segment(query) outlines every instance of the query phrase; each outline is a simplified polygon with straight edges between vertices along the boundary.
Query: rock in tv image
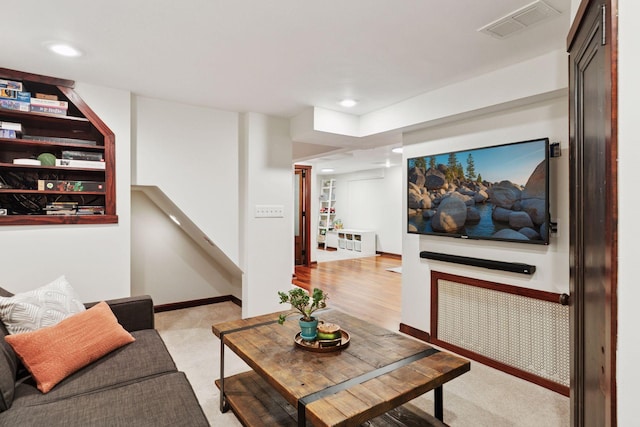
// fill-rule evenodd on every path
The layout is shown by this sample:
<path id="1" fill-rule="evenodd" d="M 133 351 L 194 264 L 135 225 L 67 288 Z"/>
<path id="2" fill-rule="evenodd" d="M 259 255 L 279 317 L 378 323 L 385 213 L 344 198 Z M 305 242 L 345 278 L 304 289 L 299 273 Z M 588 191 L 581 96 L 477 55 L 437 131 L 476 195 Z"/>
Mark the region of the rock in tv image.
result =
<path id="1" fill-rule="evenodd" d="M 408 232 L 419 234 L 540 244 L 549 244 L 549 138 L 532 140 L 454 152 L 422 156 L 408 159 L 407 163 L 408 171 Z"/>

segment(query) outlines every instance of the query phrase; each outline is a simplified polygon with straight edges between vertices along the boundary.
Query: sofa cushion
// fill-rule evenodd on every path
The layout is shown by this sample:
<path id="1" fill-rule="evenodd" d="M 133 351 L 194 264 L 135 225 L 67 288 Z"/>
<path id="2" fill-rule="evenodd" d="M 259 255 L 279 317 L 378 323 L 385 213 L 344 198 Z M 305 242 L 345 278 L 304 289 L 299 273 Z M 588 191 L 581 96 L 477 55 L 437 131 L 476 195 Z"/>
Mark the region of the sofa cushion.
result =
<path id="1" fill-rule="evenodd" d="M 150 378 L 118 387 L 101 390 L 97 392 L 84 394 L 46 404 L 36 404 L 32 406 L 13 407 L 10 411 L 0 412 L 0 426 L 22 426 L 26 425 L 56 427 L 81 426 L 112 426 L 161 427 L 165 426 L 178 427 L 189 427 L 210 426 L 199 404 L 191 386 L 182 372 L 176 372 Z"/>
<path id="2" fill-rule="evenodd" d="M 69 398 L 107 388 L 111 388 L 170 372 L 176 372 L 177 368 L 159 334 L 156 330 L 132 331 L 135 341 L 114 351 L 102 358 L 71 375 L 62 381 L 48 393 L 43 395 L 36 387 L 35 382 L 31 379 L 22 382 L 17 385 L 12 408 L 48 403 Z"/>
<path id="3" fill-rule="evenodd" d="M 13 334 L 33 331 L 43 327 L 55 325 L 65 318 L 86 310 L 78 295 L 63 275 L 52 282 L 34 290 L 22 293 L 9 297 L 0 297 L 0 316 L 9 333 Z"/>
<path id="4" fill-rule="evenodd" d="M 11 407 L 14 395 L 18 361 L 13 350 L 4 339 L 4 336 L 9 335 L 3 325 L 0 325 L 0 412 L 5 410 Z"/>
<path id="5" fill-rule="evenodd" d="M 148 295 L 140 295 L 115 299 L 111 299 L 106 301 L 109 305 L 112 311 L 117 318 L 119 323 L 129 332 L 146 329 L 155 329 L 154 307 L 152 298 Z M 85 303 L 85 307 L 89 308 L 96 303 Z"/>
<path id="6" fill-rule="evenodd" d="M 106 302 L 101 302 L 90 309 L 67 318 L 54 326 L 40 329 L 36 331 L 5 336 L 5 339 L 12 347 L 36 381 L 40 391 L 46 393 L 64 378 L 118 348 L 136 340 L 119 324 Z"/>
<path id="7" fill-rule="evenodd" d="M 4 336 L 8 335 L 6 328 L 2 322 L 0 322 L 0 413 L 10 407 L 13 400 L 18 361 L 16 356 L 13 350 L 4 339 Z M 12 293 L 0 287 L 0 297 L 12 297 Z"/>

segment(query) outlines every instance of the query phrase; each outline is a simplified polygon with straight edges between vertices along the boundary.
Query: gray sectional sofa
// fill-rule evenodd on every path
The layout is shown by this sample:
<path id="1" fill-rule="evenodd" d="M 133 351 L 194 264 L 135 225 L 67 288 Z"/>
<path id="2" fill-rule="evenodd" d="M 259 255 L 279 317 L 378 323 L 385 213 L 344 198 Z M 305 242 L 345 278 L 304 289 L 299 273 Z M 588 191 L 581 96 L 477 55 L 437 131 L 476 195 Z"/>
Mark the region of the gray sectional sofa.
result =
<path id="1" fill-rule="evenodd" d="M 178 371 L 167 349 L 154 326 L 153 302 L 150 297 L 144 296 L 107 301 L 120 324 L 135 337 L 135 341 L 114 351 L 66 378 L 46 394 L 41 393 L 3 337 L 8 333 L 0 322 L 0 416 L 0 426 L 173 426 L 210 426 L 184 373 Z M 0 296 L 12 296 L 7 292 L 0 289 Z"/>

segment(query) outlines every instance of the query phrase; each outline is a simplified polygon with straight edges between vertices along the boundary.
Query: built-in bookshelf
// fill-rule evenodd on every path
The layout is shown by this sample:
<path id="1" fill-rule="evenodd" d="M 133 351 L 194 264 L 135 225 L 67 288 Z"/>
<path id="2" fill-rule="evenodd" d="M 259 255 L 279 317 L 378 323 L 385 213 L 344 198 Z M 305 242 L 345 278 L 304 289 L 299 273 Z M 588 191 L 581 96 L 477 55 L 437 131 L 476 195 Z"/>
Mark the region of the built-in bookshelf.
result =
<path id="1" fill-rule="evenodd" d="M 321 184 L 320 193 L 320 208 L 318 224 L 318 237 L 317 235 L 318 248 L 327 249 L 327 233 L 334 229 L 334 221 L 336 217 L 336 188 L 335 179 L 323 179 Z"/>
<path id="2" fill-rule="evenodd" d="M 115 180 L 115 135 L 106 125 L 75 92 L 73 81 L 0 68 L 0 225 L 79 224 L 94 224 L 117 223 Z"/>

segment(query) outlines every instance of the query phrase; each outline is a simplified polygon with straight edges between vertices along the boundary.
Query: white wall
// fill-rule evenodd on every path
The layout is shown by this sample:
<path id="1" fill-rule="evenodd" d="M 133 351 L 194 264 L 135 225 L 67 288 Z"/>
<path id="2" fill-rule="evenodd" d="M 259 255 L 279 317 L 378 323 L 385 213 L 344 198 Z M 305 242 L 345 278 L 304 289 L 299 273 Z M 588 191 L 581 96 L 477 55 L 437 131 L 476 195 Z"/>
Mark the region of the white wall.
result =
<path id="1" fill-rule="evenodd" d="M 619 202 L 618 231 L 618 348 L 617 357 L 618 425 L 623 426 L 637 425 L 638 421 L 637 400 L 637 386 L 640 381 L 640 369 L 637 363 L 640 358 L 640 341 L 638 335 L 637 326 L 640 321 L 637 303 L 640 299 L 640 287 L 638 283 L 638 239 L 640 235 L 638 231 L 636 218 L 640 208 L 636 190 L 640 175 L 638 164 L 640 157 L 640 145 L 637 140 L 640 133 L 640 124 L 637 113 L 640 96 L 640 86 L 637 79 L 640 74 L 640 59 L 637 54 L 638 42 L 640 38 L 640 28 L 637 24 L 637 18 L 640 14 L 640 3 L 636 0 L 618 0 L 619 10 L 619 43 L 618 132 L 618 198 Z"/>
<path id="2" fill-rule="evenodd" d="M 233 278 L 222 266 L 217 263 L 178 226 L 141 191 L 132 191 L 131 243 L 131 294 L 136 295 L 151 295 L 156 305 L 201 299 L 234 294 L 238 290 Z"/>
<path id="3" fill-rule="evenodd" d="M 402 206 L 403 185 L 402 176 L 403 167 L 393 167 L 361 171 L 354 173 L 333 175 L 336 180 L 336 219 L 341 219 L 346 229 L 372 230 L 376 232 L 376 251 L 394 254 L 402 254 L 402 217 L 404 210 Z M 327 176 L 321 176 L 318 183 Z M 317 232 L 313 232 L 314 236 L 317 236 Z"/>
<path id="4" fill-rule="evenodd" d="M 239 263 L 239 168 L 238 113 L 193 106 L 144 97 L 135 97 L 134 102 L 134 149 L 131 154 L 135 158 L 133 183 L 140 185 L 156 185 L 234 262 Z"/>
<path id="5" fill-rule="evenodd" d="M 0 264 L 2 271 L 1 286 L 15 293 L 30 290 L 48 283 L 64 273 L 84 301 L 93 301 L 130 295 L 130 124 L 130 92 L 77 83 L 75 89 L 78 94 L 115 134 L 116 170 L 116 202 L 119 224 L 99 225 L 8 226 L 1 229 Z"/>
<path id="6" fill-rule="evenodd" d="M 568 165 L 568 129 L 567 100 L 565 96 L 500 113 L 489 114 L 482 117 L 441 126 L 405 135 L 403 158 L 408 158 L 545 137 L 549 137 L 551 142 L 561 142 L 562 157 L 551 160 L 550 206 L 552 218 L 558 218 L 558 234 L 551 234 L 551 243 L 547 246 L 498 242 L 461 240 L 445 237 L 403 234 L 402 322 L 424 331 L 429 331 L 430 283 L 430 269 L 501 283 L 560 293 L 569 291 L 568 252 L 569 248 Z M 419 251 L 429 251 L 495 260 L 533 264 L 538 268 L 534 275 L 530 276 L 420 259 Z M 406 230 L 407 215 L 403 215 L 403 230 Z M 406 170 L 403 170 L 403 182 L 407 181 Z M 406 194 L 401 205 L 406 207 Z"/>
<path id="7" fill-rule="evenodd" d="M 291 154 L 291 143 L 288 120 L 255 113 L 246 113 L 241 119 L 240 133 L 241 145 L 240 155 L 241 163 L 240 191 L 241 195 L 241 268 L 245 273 L 243 279 L 243 317 L 252 316 L 282 310 L 288 308 L 279 305 L 277 291 L 290 289 L 294 261 L 293 228 L 293 170 Z M 284 214 L 283 218 L 256 218 L 254 214 L 256 205 L 282 205 Z"/>
<path id="8" fill-rule="evenodd" d="M 196 249 L 183 242 L 176 243 L 176 229 L 144 208 L 149 217 L 131 224 L 131 199 L 132 169 L 136 184 L 159 186 L 245 273 L 242 284 L 243 316 L 255 315 L 282 309 L 278 304 L 277 291 L 290 288 L 293 267 L 293 199 L 291 147 L 288 120 L 248 113 L 241 130 L 239 126 L 239 114 L 166 102 L 150 98 L 134 97 L 128 92 L 81 84 L 77 84 L 78 93 L 116 134 L 117 209 L 119 225 L 31 226 L 3 227 L 0 254 L 3 270 L 2 286 L 13 292 L 30 290 L 65 274 L 86 302 L 131 295 L 131 227 L 144 234 L 144 239 L 168 239 L 181 246 L 180 256 L 197 255 Z M 135 291 L 155 294 L 158 304 L 238 292 L 218 285 L 224 274 L 203 260 L 175 257 L 168 263 L 169 253 L 160 244 L 155 248 L 139 247 L 137 243 L 134 248 L 144 260 L 135 272 Z M 251 215 L 256 204 L 278 204 L 284 207 L 285 218 L 259 219 Z M 148 288 L 162 275 L 168 288 Z M 176 295 L 171 288 L 177 282 L 183 289 Z"/>
<path id="9" fill-rule="evenodd" d="M 522 62 L 518 63 L 413 97 L 406 100 L 361 116 L 360 124 L 360 135 L 364 136 L 429 122 L 447 121 L 454 117 L 473 114 L 490 106 L 497 106 L 513 103 L 522 103 L 530 99 L 546 97 L 564 90 L 567 86 L 566 51 L 556 50 Z"/>

